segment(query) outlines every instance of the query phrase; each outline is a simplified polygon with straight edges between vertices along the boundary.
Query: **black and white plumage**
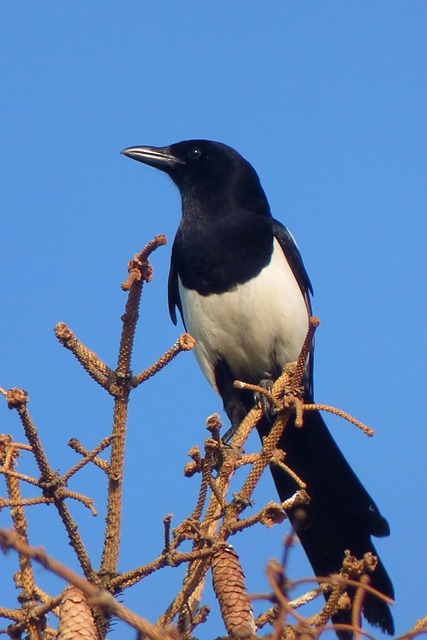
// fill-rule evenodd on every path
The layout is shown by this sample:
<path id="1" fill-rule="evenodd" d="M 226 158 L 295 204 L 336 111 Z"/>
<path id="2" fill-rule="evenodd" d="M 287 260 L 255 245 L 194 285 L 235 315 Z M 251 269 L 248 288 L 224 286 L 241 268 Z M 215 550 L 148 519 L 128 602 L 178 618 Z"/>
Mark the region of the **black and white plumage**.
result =
<path id="1" fill-rule="evenodd" d="M 196 340 L 196 357 L 203 372 L 211 384 L 216 388 L 215 371 L 219 353 L 227 363 L 235 379 L 257 382 L 262 379 L 274 379 L 281 370 L 282 363 L 296 361 L 308 328 L 308 317 L 306 303 L 278 241 L 274 239 L 271 261 L 261 269 L 257 276 L 222 293 L 202 296 L 194 289 L 186 288 L 178 274 L 178 290 L 184 324 L 187 330 Z M 270 293 L 272 287 L 276 287 L 282 293 L 278 298 L 272 299 Z"/>
<path id="2" fill-rule="evenodd" d="M 296 360 L 307 332 L 312 288 L 298 249 L 291 235 L 283 225 L 272 217 L 267 199 L 254 168 L 234 150 L 221 143 L 203 140 L 191 140 L 164 147 L 133 147 L 123 150 L 123 154 L 167 172 L 179 189 L 182 197 L 182 217 L 173 246 L 169 279 L 169 306 L 172 319 L 176 324 L 176 307 L 180 312 L 186 329 L 196 340 L 196 356 L 203 373 L 222 398 L 226 412 L 233 426 L 238 425 L 254 403 L 253 394 L 232 388 L 235 378 L 256 384 L 265 379 L 274 380 L 280 375 L 285 364 Z M 307 412 L 304 417 L 304 427 L 298 429 L 290 419 L 279 444 L 286 453 L 286 463 L 306 482 L 311 501 L 304 508 L 303 522 L 292 510 L 288 513 L 316 574 L 324 576 L 339 571 L 346 549 L 359 558 L 367 552 L 376 553 L 370 536 L 389 536 L 388 524 L 340 451 L 318 412 Z M 366 596 L 363 612 L 369 622 L 391 635 L 395 630 L 388 605 L 372 596 Z M 272 473 L 281 501 L 288 499 L 297 490 L 293 478 L 273 466 Z M 394 596 L 392 583 L 380 559 L 377 568 L 371 575 L 371 585 L 390 597 Z M 305 378 L 305 401 L 312 402 L 312 353 Z M 257 426 L 261 436 L 268 432 L 270 424 L 266 418 Z M 349 622 L 349 614 L 344 612 L 336 616 L 335 621 Z"/>

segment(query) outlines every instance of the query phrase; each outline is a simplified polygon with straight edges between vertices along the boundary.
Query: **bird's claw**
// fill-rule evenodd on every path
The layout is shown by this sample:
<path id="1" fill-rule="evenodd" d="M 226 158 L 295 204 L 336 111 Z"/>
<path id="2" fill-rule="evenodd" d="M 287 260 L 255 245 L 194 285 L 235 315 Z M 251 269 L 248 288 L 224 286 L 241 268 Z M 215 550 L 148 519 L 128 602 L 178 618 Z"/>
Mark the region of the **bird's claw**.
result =
<path id="1" fill-rule="evenodd" d="M 255 392 L 255 401 L 260 404 L 263 411 L 265 417 L 271 422 L 273 422 L 276 411 L 270 400 L 266 394 Z M 273 380 L 268 378 L 262 379 L 259 383 L 259 387 L 263 388 L 270 394 L 272 393 L 273 385 Z"/>

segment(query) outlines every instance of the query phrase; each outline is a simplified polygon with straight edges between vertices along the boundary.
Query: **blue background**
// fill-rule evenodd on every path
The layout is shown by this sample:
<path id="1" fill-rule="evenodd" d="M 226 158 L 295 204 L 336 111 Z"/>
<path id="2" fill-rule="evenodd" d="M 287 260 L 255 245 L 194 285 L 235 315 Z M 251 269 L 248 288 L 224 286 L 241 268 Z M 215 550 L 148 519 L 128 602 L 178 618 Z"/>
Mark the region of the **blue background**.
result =
<path id="1" fill-rule="evenodd" d="M 314 310 L 321 320 L 316 347 L 316 398 L 351 412 L 377 430 L 373 441 L 342 421 L 327 417 L 332 431 L 391 524 L 392 536 L 376 544 L 396 586 L 395 618 L 399 634 L 427 613 L 425 595 L 426 488 L 425 361 L 425 296 L 427 55 L 425 42 L 427 7 L 424 0 L 351 0 L 243 2 L 145 1 L 59 3 L 47 1 L 3 3 L 1 10 L 1 89 L 0 386 L 27 388 L 31 401 L 29 405 L 54 468 L 63 473 L 77 458 L 65 445 L 74 436 L 91 449 L 111 430 L 112 400 L 83 373 L 74 359 L 56 342 L 51 328 L 62 319 L 108 364 L 115 365 L 125 295 L 120 291 L 128 259 L 157 233 L 166 233 L 170 244 L 153 255 L 155 279 L 144 291 L 133 366 L 135 373 L 151 363 L 174 342 L 180 330 L 172 325 L 167 314 L 166 285 L 171 243 L 181 214 L 178 192 L 164 175 L 118 155 L 123 147 L 140 144 L 162 145 L 197 136 L 220 140 L 238 149 L 257 168 L 274 213 L 296 236 L 315 289 Z M 192 355 L 185 354 L 131 397 L 125 482 L 125 518 L 120 566 L 123 571 L 152 559 L 163 547 L 162 516 L 173 511 L 175 525 L 192 510 L 198 482 L 181 476 L 189 447 L 203 442 L 205 417 L 223 407 L 200 373 Z M 249 592 L 267 591 L 264 567 L 268 557 L 280 558 L 285 526 L 269 530 L 255 529 L 233 540 L 244 565 Z M 170 567 L 122 596 L 126 604 L 153 621 L 174 595 L 183 570 Z M 70 486 L 92 495 L 100 512 L 97 521 L 78 504 L 71 505 L 96 566 L 103 529 L 104 478 L 95 470 L 86 470 Z M 76 566 L 53 508 L 38 506 L 30 510 L 30 540 L 72 566 Z M 0 401 L 0 431 L 23 439 L 19 420 Z M 312 575 L 301 548 L 291 551 L 290 577 Z M 224 633 L 213 601 L 212 621 L 197 631 L 202 639 Z M 275 496 L 270 479 L 265 478 L 255 496 L 258 508 Z M 37 581 L 56 592 L 63 586 L 36 568 Z M 2 604 L 12 606 L 16 591 L 2 580 Z M 25 457 L 18 470 L 36 473 Z M 124 639 L 133 637 L 132 630 L 116 625 Z M 0 514 L 0 525 L 9 526 L 7 511 Z M 13 557 L 0 560 L 11 569 Z"/>

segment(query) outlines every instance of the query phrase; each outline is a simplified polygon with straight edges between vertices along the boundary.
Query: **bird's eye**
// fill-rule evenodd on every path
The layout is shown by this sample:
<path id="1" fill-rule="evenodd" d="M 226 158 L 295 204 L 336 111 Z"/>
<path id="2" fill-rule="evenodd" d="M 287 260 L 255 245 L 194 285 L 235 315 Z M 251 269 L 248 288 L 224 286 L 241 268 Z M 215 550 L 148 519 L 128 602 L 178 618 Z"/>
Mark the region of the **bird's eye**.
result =
<path id="1" fill-rule="evenodd" d="M 187 155 L 190 160 L 194 160 L 199 158 L 202 154 L 200 149 L 197 147 L 192 147 L 188 150 Z"/>

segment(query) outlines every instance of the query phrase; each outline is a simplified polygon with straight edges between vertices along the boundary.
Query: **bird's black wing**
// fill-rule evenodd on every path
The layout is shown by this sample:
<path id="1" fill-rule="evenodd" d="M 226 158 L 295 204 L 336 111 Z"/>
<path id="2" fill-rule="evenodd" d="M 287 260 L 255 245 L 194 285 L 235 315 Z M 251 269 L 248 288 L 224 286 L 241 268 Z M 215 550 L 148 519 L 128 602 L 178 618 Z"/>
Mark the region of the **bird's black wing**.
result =
<path id="1" fill-rule="evenodd" d="M 177 252 L 176 243 L 176 238 L 172 248 L 170 268 L 168 282 L 168 303 L 170 316 L 175 326 L 177 324 L 176 307 L 179 309 L 184 326 L 185 326 L 182 310 L 182 306 L 179 293 L 177 263 L 176 256 Z"/>
<path id="2" fill-rule="evenodd" d="M 311 314 L 311 305 L 309 299 L 309 293 L 313 294 L 313 290 L 310 279 L 304 266 L 300 252 L 292 235 L 284 225 L 273 218 L 272 223 L 272 228 L 275 237 L 279 243 L 297 281 L 303 295 L 306 300 L 309 311 Z"/>

